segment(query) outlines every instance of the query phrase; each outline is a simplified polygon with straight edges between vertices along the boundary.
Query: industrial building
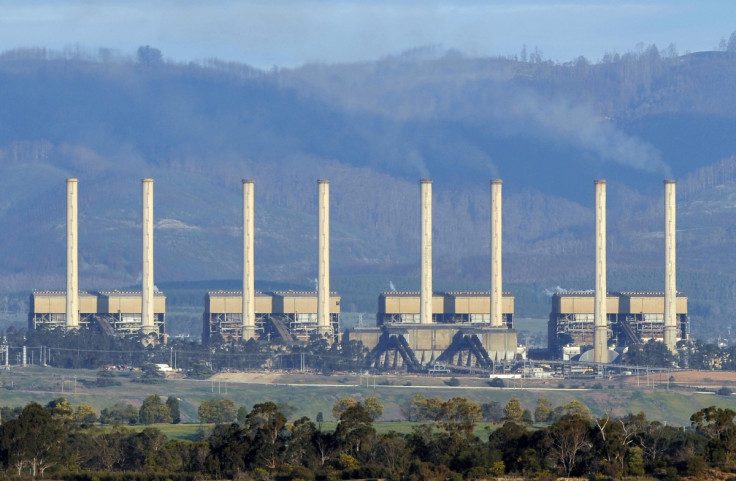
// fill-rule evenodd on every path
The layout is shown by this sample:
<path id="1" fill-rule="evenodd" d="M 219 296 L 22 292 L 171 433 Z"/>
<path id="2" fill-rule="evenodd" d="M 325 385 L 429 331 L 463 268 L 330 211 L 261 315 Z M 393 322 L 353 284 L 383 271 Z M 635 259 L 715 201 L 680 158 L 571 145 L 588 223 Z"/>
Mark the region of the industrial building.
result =
<path id="1" fill-rule="evenodd" d="M 357 339 L 372 350 L 368 358 L 368 365 L 374 369 L 423 371 L 439 364 L 457 369 L 476 369 L 489 368 L 494 363 L 514 360 L 518 354 L 516 333 L 513 329 L 514 297 L 509 293 L 503 293 L 502 306 L 502 326 L 491 328 L 490 315 L 490 292 L 434 292 L 432 296 L 432 321 L 429 325 L 420 323 L 420 292 L 396 292 L 380 293 L 376 328 L 356 328 L 348 332 L 351 339 Z"/>
<path id="2" fill-rule="evenodd" d="M 483 323 L 490 324 L 490 291 L 483 292 L 459 292 L 433 293 L 432 300 L 432 322 L 452 324 Z M 378 325 L 402 323 L 419 323 L 420 292 L 401 292 L 391 291 L 381 293 L 379 297 L 377 319 Z M 514 296 L 504 291 L 502 303 L 502 325 L 509 329 L 513 329 Z"/>
<path id="3" fill-rule="evenodd" d="M 426 371 L 437 365 L 447 366 L 455 370 L 493 369 L 495 363 L 511 361 L 517 359 L 517 334 L 513 327 L 514 297 L 502 291 L 501 246 L 502 235 L 501 200 L 501 180 L 491 179 L 491 267 L 489 292 L 452 292 L 440 293 L 432 291 L 432 181 L 424 178 L 420 182 L 421 270 L 421 288 L 419 292 L 385 292 L 380 295 L 378 303 L 377 324 L 375 328 L 359 327 L 346 332 L 347 338 L 361 341 L 370 351 L 367 360 L 367 367 L 380 370 L 393 370 Z"/>
<path id="4" fill-rule="evenodd" d="M 642 344 L 650 340 L 664 341 L 665 330 L 664 317 L 664 307 L 665 297 L 663 292 L 622 292 L 606 294 L 606 350 L 632 345 Z M 548 345 L 551 352 L 561 357 L 564 346 L 579 346 L 583 348 L 592 346 L 594 342 L 594 294 L 591 290 L 582 292 L 559 292 L 552 295 L 552 309 L 548 325 Z M 677 292 L 676 305 L 677 332 L 676 341 L 688 338 L 688 330 L 687 297 L 681 292 Z"/>
<path id="5" fill-rule="evenodd" d="M 125 291 L 111 290 L 90 293 L 85 291 L 78 292 L 79 310 L 77 314 L 78 322 L 77 328 L 85 328 L 96 327 L 109 334 L 130 335 L 141 331 L 142 301 L 141 291 Z M 66 291 L 44 291 L 33 291 L 31 295 L 28 322 L 29 329 L 67 329 L 66 298 Z M 159 291 L 155 291 L 153 304 L 154 310 L 154 329 L 147 334 L 156 334 L 159 339 L 165 340 L 166 295 Z"/>
<path id="6" fill-rule="evenodd" d="M 640 344 L 652 339 L 663 342 L 670 351 L 674 352 L 678 341 L 688 337 L 687 298 L 676 290 L 676 181 L 664 180 L 664 292 L 632 292 L 608 293 L 606 286 L 606 180 L 594 180 L 595 192 L 595 285 L 594 291 L 557 293 L 553 296 L 548 328 L 548 344 L 550 352 L 558 356 L 562 355 L 564 350 L 581 352 L 581 358 L 599 364 L 611 362 L 625 346 Z"/>
<path id="7" fill-rule="evenodd" d="M 318 292 L 290 291 L 276 291 L 274 292 L 255 292 L 255 332 L 255 339 L 281 339 L 285 341 L 306 341 L 315 334 L 323 334 L 318 324 Z M 205 311 L 203 317 L 203 341 L 207 341 L 219 334 L 224 341 L 231 342 L 250 338 L 243 335 L 242 291 L 210 291 L 205 297 Z M 337 340 L 340 322 L 340 297 L 333 291 L 329 298 L 330 328 L 330 340 Z"/>
<path id="8" fill-rule="evenodd" d="M 498 363 L 512 362 L 520 356 L 514 324 L 514 296 L 502 290 L 502 180 L 491 179 L 490 290 L 481 292 L 434 292 L 432 288 L 432 180 L 422 178 L 419 191 L 420 265 L 420 290 L 413 292 L 384 292 L 379 295 L 376 326 L 356 328 L 346 333 L 349 339 L 359 340 L 371 350 L 367 362 L 371 368 L 423 371 L 439 363 L 458 369 L 487 369 Z M 663 292 L 632 292 L 608 293 L 606 287 L 606 180 L 595 180 L 595 288 L 589 292 L 567 292 L 554 295 L 548 327 L 550 351 L 559 354 L 564 346 L 590 347 L 591 360 L 596 363 L 611 362 L 611 347 L 643 343 L 650 339 L 662 341 L 671 351 L 688 333 L 687 298 L 676 291 L 675 220 L 675 181 L 665 180 L 664 258 L 665 283 Z M 330 290 L 329 180 L 318 179 L 318 218 L 317 287 L 315 292 L 278 291 L 265 293 L 255 291 L 254 258 L 255 245 L 254 210 L 254 180 L 244 179 L 243 184 L 243 289 L 239 291 L 211 291 L 205 295 L 202 338 L 206 341 L 216 335 L 227 341 L 280 338 L 286 341 L 304 341 L 318 334 L 332 341 L 338 340 L 340 323 L 340 297 Z M 85 292 L 78 289 L 78 250 L 77 179 L 67 179 L 67 287 L 65 291 L 33 291 L 28 328 L 57 328 L 74 329 L 95 324 L 109 333 L 131 334 L 138 332 L 165 337 L 166 297 L 155 289 L 153 281 L 153 179 L 142 179 L 142 282 L 140 291 L 113 291 Z"/>
<path id="9" fill-rule="evenodd" d="M 31 293 L 29 316 L 29 329 L 50 328 L 76 329 L 94 324 L 107 333 L 123 335 L 137 333 L 156 336 L 157 341 L 166 342 L 165 327 L 166 296 L 155 288 L 153 274 L 154 257 L 153 248 L 154 221 L 153 214 L 153 179 L 148 178 L 142 179 L 142 283 L 140 291 L 124 291 L 114 290 L 91 293 L 78 290 L 78 179 L 69 177 L 66 181 L 66 248 L 67 254 L 66 291 L 39 290 Z"/>
<path id="10" fill-rule="evenodd" d="M 267 293 L 255 292 L 254 260 L 255 241 L 254 214 L 254 180 L 243 179 L 243 260 L 242 291 L 212 291 L 205 296 L 205 310 L 203 316 L 203 340 L 207 341 L 217 333 L 226 341 L 279 338 L 285 341 L 305 341 L 316 334 L 333 341 L 338 340 L 340 320 L 340 297 L 329 289 L 329 180 L 318 178 L 318 272 L 316 292 L 278 291 Z"/>

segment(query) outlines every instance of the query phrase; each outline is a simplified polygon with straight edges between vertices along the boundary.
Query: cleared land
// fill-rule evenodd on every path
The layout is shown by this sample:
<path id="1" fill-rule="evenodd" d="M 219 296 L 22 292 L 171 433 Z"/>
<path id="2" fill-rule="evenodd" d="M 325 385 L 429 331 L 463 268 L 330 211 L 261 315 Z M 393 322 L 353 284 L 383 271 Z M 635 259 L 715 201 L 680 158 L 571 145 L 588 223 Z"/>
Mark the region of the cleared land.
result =
<path id="1" fill-rule="evenodd" d="M 221 373 L 208 380 L 169 379 L 160 384 L 145 384 L 138 382 L 140 372 L 115 372 L 120 385 L 101 388 L 94 385 L 97 372 L 90 370 L 66 370 L 53 368 L 27 367 L 0 372 L 3 388 L 0 392 L 0 405 L 17 406 L 33 401 L 45 403 L 56 397 L 65 396 L 75 405 L 85 403 L 92 405 L 97 411 L 121 401 L 138 406 L 147 395 L 158 394 L 163 398 L 173 395 L 180 399 L 183 423 L 197 423 L 197 407 L 203 399 L 228 398 L 249 409 L 256 403 L 267 401 L 287 403 L 295 408 L 291 419 L 306 416 L 314 420 L 318 412 L 322 412 L 327 420 L 331 420 L 331 408 L 335 401 L 343 397 L 353 397 L 360 400 L 370 396 L 377 396 L 386 405 L 382 421 L 403 421 L 402 409 L 415 394 L 446 399 L 459 396 L 480 403 L 495 401 L 504 404 L 512 398 L 519 398 L 524 407 L 533 411 L 538 398 L 545 397 L 556 407 L 575 399 L 582 401 L 597 415 L 609 410 L 616 415 L 642 411 L 651 419 L 678 425 L 688 425 L 690 415 L 702 408 L 711 405 L 736 409 L 736 396 L 719 396 L 680 386 L 680 371 L 668 373 L 678 381 L 667 389 L 668 375 L 650 374 L 648 383 L 641 375 L 637 389 L 636 376 L 607 380 L 556 380 L 516 382 L 504 388 L 493 388 L 488 385 L 489 378 L 471 377 L 458 378 L 461 386 L 451 387 L 445 383 L 450 379 L 402 375 L 363 376 L 344 374 L 325 376 L 306 373 L 266 372 L 240 373 Z M 714 372 L 688 374 L 695 377 L 715 379 Z M 715 382 L 715 388 L 724 385 L 725 380 Z"/>

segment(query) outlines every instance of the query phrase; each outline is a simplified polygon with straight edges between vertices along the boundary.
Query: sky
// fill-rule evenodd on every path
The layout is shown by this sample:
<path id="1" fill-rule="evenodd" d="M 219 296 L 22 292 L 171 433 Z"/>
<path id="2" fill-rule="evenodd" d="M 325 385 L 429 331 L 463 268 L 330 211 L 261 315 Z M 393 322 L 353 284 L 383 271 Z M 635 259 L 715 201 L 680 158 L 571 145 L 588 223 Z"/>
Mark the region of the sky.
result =
<path id="1" fill-rule="evenodd" d="M 330 63 L 374 60 L 415 48 L 430 46 L 457 50 L 469 56 L 500 56 L 519 55 L 524 44 L 529 52 L 537 48 L 544 59 L 567 63 L 581 55 L 595 62 L 608 52 L 622 53 L 653 44 L 662 50 L 672 43 L 680 53 L 712 50 L 736 29 L 736 0 L 655 0 L 621 1 L 585 0 L 551 1 L 407 0 L 256 0 L 196 0 L 0 0 L 0 52 L 17 48 L 42 47 L 58 50 L 80 47 L 93 53 L 99 48 L 108 48 L 124 55 L 133 55 L 140 45 L 149 45 L 161 50 L 164 58 L 171 61 L 197 61 L 215 58 L 225 61 L 242 62 L 259 68 L 292 67 L 315 62 Z"/>

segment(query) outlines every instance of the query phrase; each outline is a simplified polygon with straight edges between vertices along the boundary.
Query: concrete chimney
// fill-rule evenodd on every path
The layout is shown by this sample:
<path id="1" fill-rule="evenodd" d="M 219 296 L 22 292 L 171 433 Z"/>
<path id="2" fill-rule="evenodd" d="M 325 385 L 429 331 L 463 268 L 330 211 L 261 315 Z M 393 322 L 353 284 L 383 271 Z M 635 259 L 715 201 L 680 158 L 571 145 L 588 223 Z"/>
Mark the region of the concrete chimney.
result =
<path id="1" fill-rule="evenodd" d="M 491 277 L 490 282 L 491 288 L 490 297 L 490 321 L 492 327 L 503 327 L 503 323 L 502 302 L 503 298 L 502 279 L 502 180 L 493 178 L 490 182 L 491 190 Z"/>
<path id="2" fill-rule="evenodd" d="M 428 179 L 421 179 L 420 183 L 421 189 L 421 279 L 420 302 L 420 324 L 432 324 L 433 299 L 432 276 L 432 180 Z"/>
<path id="3" fill-rule="evenodd" d="M 242 307 L 243 317 L 243 340 L 247 340 L 255 337 L 255 287 L 254 264 L 254 180 L 243 179 L 243 303 Z"/>
<path id="4" fill-rule="evenodd" d="M 141 331 L 145 334 L 156 332 L 154 320 L 154 288 L 153 265 L 154 260 L 153 247 L 153 232 L 154 228 L 153 217 L 153 179 L 147 178 L 142 180 L 142 243 L 143 247 L 142 266 L 142 306 Z"/>
<path id="5" fill-rule="evenodd" d="M 66 180 L 67 192 L 67 275 L 66 298 L 66 329 L 75 329 L 79 327 L 79 301 L 78 278 L 78 179 L 74 178 L 70 178 Z"/>
<path id="6" fill-rule="evenodd" d="M 665 241 L 665 276 L 664 299 L 664 343 L 671 352 L 675 352 L 678 334 L 678 329 L 676 311 L 676 184 L 675 180 L 664 180 L 665 194 L 665 229 L 664 233 Z"/>
<path id="7" fill-rule="evenodd" d="M 606 303 L 607 297 L 606 274 L 606 180 L 595 180 L 595 264 L 595 288 L 594 311 L 594 363 L 608 363 L 607 335 L 607 307 Z"/>
<path id="8" fill-rule="evenodd" d="M 330 293 L 329 274 L 330 270 L 329 253 L 330 242 L 329 241 L 329 180 L 325 179 L 318 179 L 318 221 L 319 225 L 318 240 L 318 247 L 319 253 L 318 264 L 318 308 L 317 317 L 319 333 L 325 335 L 331 335 L 332 331 L 330 311 Z"/>

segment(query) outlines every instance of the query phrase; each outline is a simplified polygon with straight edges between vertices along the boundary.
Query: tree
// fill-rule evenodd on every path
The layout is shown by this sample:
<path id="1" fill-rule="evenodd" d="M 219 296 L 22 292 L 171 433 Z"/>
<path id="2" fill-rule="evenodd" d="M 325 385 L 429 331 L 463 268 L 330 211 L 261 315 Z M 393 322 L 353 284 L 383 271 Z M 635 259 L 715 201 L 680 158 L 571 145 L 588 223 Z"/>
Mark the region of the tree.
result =
<path id="1" fill-rule="evenodd" d="M 239 479 L 236 475 L 246 469 L 246 463 L 250 458 L 250 453 L 251 449 L 250 438 L 245 430 L 234 424 L 220 424 L 215 426 L 207 441 L 210 447 L 204 463 L 207 467 L 207 471 L 215 475 L 218 480 L 224 477 L 229 477 L 233 479 Z"/>
<path id="2" fill-rule="evenodd" d="M 512 398 L 504 407 L 503 411 L 504 413 L 504 420 L 514 422 L 520 422 L 523 414 L 523 408 L 521 403 L 518 398 Z"/>
<path id="3" fill-rule="evenodd" d="M 171 413 L 169 409 L 161 400 L 158 394 L 157 394 L 146 397 L 142 404 L 139 411 L 139 419 L 140 423 L 145 425 L 157 423 L 171 423 L 172 421 Z"/>
<path id="4" fill-rule="evenodd" d="M 378 441 L 375 449 L 377 462 L 382 466 L 384 466 L 390 471 L 395 473 L 402 472 L 404 467 L 407 463 L 409 451 L 407 441 L 401 436 L 394 433 L 389 433 L 381 436 Z"/>
<path id="5" fill-rule="evenodd" d="M 375 421 L 382 416 L 384 408 L 383 404 L 378 398 L 374 396 L 370 396 L 365 399 L 362 404 L 373 420 Z"/>
<path id="6" fill-rule="evenodd" d="M 109 408 L 103 408 L 100 414 L 100 422 L 103 424 L 134 424 L 138 423 L 139 411 L 135 406 L 119 401 Z"/>
<path id="7" fill-rule="evenodd" d="M 276 467 L 278 459 L 283 447 L 283 441 L 280 437 L 281 431 L 285 426 L 287 422 L 286 418 L 279 410 L 277 405 L 273 402 L 257 403 L 248 415 L 246 424 L 246 428 L 250 435 L 252 440 L 252 451 L 255 457 L 259 462 L 258 464 L 272 469 Z"/>
<path id="8" fill-rule="evenodd" d="M 348 407 L 342 414 L 335 432 L 335 437 L 338 442 L 348 454 L 352 453 L 356 456 L 360 454 L 361 446 L 375 435 L 375 430 L 372 425 L 373 421 L 371 417 L 362 404 L 358 404 Z"/>
<path id="9" fill-rule="evenodd" d="M 441 413 L 444 401 L 440 397 L 435 397 L 427 399 L 426 397 L 420 394 L 415 394 L 412 398 L 410 410 L 412 420 L 416 421 L 429 420 L 436 420 Z"/>
<path id="10" fill-rule="evenodd" d="M 487 422 L 492 422 L 496 423 L 502 421 L 504 414 L 503 409 L 501 405 L 498 401 L 491 401 L 481 405 L 483 420 Z"/>
<path id="11" fill-rule="evenodd" d="M 166 401 L 166 405 L 169 409 L 172 420 L 172 423 L 177 424 L 181 422 L 181 416 L 180 412 L 179 399 L 174 396 L 169 396 Z"/>
<path id="12" fill-rule="evenodd" d="M 482 418 L 482 412 L 479 406 L 475 403 L 464 398 L 459 397 L 455 397 L 443 403 L 441 412 L 437 419 L 441 427 L 447 432 L 453 434 L 463 434 L 467 437 L 472 434 L 474 427 Z"/>
<path id="13" fill-rule="evenodd" d="M 7 453 L 8 464 L 16 467 L 19 477 L 24 466 L 30 466 L 33 477 L 39 474 L 43 476 L 46 469 L 61 461 L 62 447 L 65 434 L 64 425 L 53 418 L 49 412 L 33 401 L 27 405 L 17 419 L 6 422 L 0 429 L 0 445 L 2 452 Z"/>
<path id="14" fill-rule="evenodd" d="M 98 417 L 93 407 L 87 404 L 79 404 L 75 410 L 74 415 L 74 422 L 81 424 L 89 424 L 93 423 L 97 421 Z"/>
<path id="15" fill-rule="evenodd" d="M 319 429 L 320 431 L 322 427 L 322 423 L 324 422 L 324 416 L 322 412 L 323 411 L 319 411 L 316 416 L 316 417 L 315 421 L 318 423 Z"/>
<path id="16" fill-rule="evenodd" d="M 589 440 L 588 435 L 589 426 L 586 422 L 579 418 L 571 417 L 566 417 L 552 424 L 548 430 L 549 435 L 552 442 L 553 451 L 565 476 L 569 478 L 577 465 L 580 454 L 585 449 L 589 449 L 592 445 Z"/>
<path id="17" fill-rule="evenodd" d="M 496 377 L 489 381 L 489 385 L 492 387 L 497 387 L 501 388 L 505 387 L 505 383 L 503 379 Z"/>
<path id="18" fill-rule="evenodd" d="M 634 346 L 628 351 L 627 356 L 629 363 L 641 366 L 666 367 L 674 365 L 675 361 L 674 355 L 663 342 L 659 342 L 652 339 L 642 346 Z"/>
<path id="19" fill-rule="evenodd" d="M 54 419 L 58 421 L 72 421 L 74 417 L 74 410 L 70 402 L 65 397 L 59 397 L 48 402 L 45 408 Z"/>
<path id="20" fill-rule="evenodd" d="M 146 45 L 138 48 L 137 53 L 138 62 L 143 65 L 151 66 L 163 63 L 162 62 L 162 54 L 160 50 Z"/>
<path id="21" fill-rule="evenodd" d="M 354 406 L 359 403 L 352 397 L 342 398 L 335 402 L 332 409 L 332 414 L 335 419 L 339 420 L 342 414 L 350 407 Z"/>
<path id="22" fill-rule="evenodd" d="M 726 47 L 726 51 L 731 52 L 736 52 L 736 31 L 735 31 L 730 35 L 728 43 Z"/>
<path id="23" fill-rule="evenodd" d="M 303 417 L 295 421 L 289 430 L 289 434 L 286 449 L 284 454 L 284 458 L 286 462 L 292 465 L 298 465 L 309 466 L 316 465 L 317 461 L 317 455 L 313 440 L 316 433 L 316 425 L 306 417 Z"/>
<path id="24" fill-rule="evenodd" d="M 590 410 L 583 402 L 574 399 L 568 403 L 554 409 L 553 413 L 556 419 L 560 419 L 566 417 L 577 418 L 586 421 L 590 421 L 592 417 Z"/>
<path id="25" fill-rule="evenodd" d="M 550 402 L 547 398 L 542 397 L 537 399 L 537 406 L 534 412 L 534 417 L 535 421 L 543 423 L 548 421 L 552 413 L 552 406 Z"/>
<path id="26" fill-rule="evenodd" d="M 121 382 L 115 378 L 115 375 L 111 371 L 105 370 L 98 371 L 95 383 L 97 387 L 107 387 L 117 385 L 121 385 Z"/>
<path id="27" fill-rule="evenodd" d="M 206 399 L 208 400 L 203 400 L 198 409 L 198 417 L 200 423 L 213 423 L 217 424 L 226 423 L 232 423 L 236 418 L 237 413 L 236 411 L 234 402 L 229 399 L 215 400 L 217 399 Z"/>
<path id="28" fill-rule="evenodd" d="M 241 405 L 237 410 L 236 419 L 237 422 L 241 427 L 246 425 L 247 419 L 248 411 L 246 407 Z"/>
<path id="29" fill-rule="evenodd" d="M 528 409 L 524 409 L 523 412 L 521 419 L 521 422 L 527 425 L 529 425 L 533 424 L 533 417 L 532 412 Z"/>
<path id="30" fill-rule="evenodd" d="M 152 363 L 145 363 L 142 368 L 143 374 L 139 381 L 147 384 L 160 384 L 165 382 L 165 374 L 160 370 L 156 364 Z"/>
<path id="31" fill-rule="evenodd" d="M 731 456 L 736 448 L 736 425 L 734 422 L 735 411 L 727 408 L 724 409 L 713 406 L 702 409 L 691 416 L 691 424 L 697 431 L 702 433 L 709 438 L 709 452 L 713 461 L 722 461 L 726 464 L 730 464 Z M 717 459 L 720 457 L 724 459 Z"/>

